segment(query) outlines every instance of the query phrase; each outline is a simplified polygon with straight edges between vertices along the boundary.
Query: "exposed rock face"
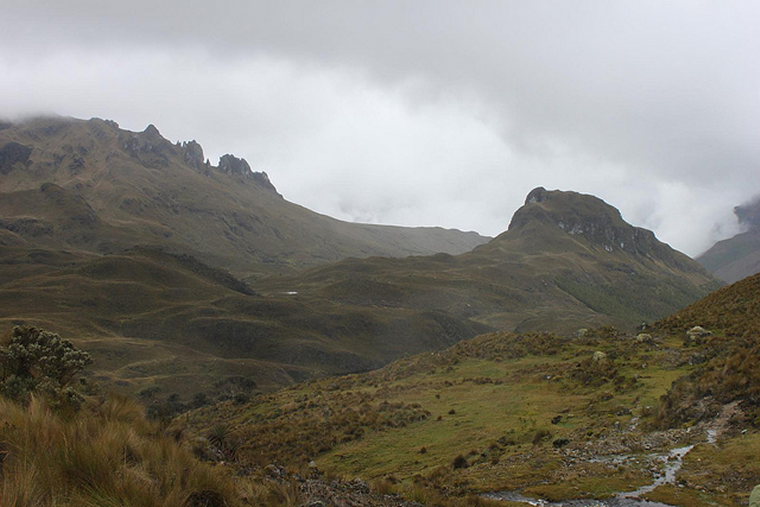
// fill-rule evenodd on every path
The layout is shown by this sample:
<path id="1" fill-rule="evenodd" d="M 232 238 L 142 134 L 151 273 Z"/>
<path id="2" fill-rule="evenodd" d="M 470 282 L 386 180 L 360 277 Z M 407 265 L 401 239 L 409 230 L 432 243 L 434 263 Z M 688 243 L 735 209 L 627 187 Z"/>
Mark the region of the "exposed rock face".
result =
<path id="1" fill-rule="evenodd" d="M 32 151 L 32 148 L 15 142 L 9 142 L 0 149 L 0 174 L 7 174 L 13 169 L 16 164 L 23 164 L 27 162 Z"/>
<path id="2" fill-rule="evenodd" d="M 275 193 L 278 193 L 275 187 L 271 182 L 266 172 L 253 172 L 252 177 L 255 182 L 261 186 Z"/>
<path id="3" fill-rule="evenodd" d="M 231 154 L 226 154 L 220 158 L 218 166 L 219 170 L 226 173 L 244 176 L 249 176 L 252 171 L 246 160 L 242 158 L 238 158 Z"/>
<path id="4" fill-rule="evenodd" d="M 183 150 L 183 159 L 186 164 L 197 169 L 200 169 L 205 166 L 204 155 L 201 145 L 194 140 L 183 142 L 181 146 Z"/>
<path id="5" fill-rule="evenodd" d="M 265 172 L 256 172 L 252 171 L 250 166 L 245 159 L 236 157 L 231 154 L 226 154 L 220 158 L 218 168 L 222 172 L 233 175 L 240 175 L 251 179 L 261 186 L 277 194 L 276 189 L 269 179 Z"/>
<path id="6" fill-rule="evenodd" d="M 660 259 L 681 269 L 693 270 L 695 266 L 684 259 L 668 246 L 658 241 L 653 232 L 649 230 L 633 226 L 625 222 L 618 210 L 597 197 L 575 192 L 554 190 L 549 191 L 542 187 L 538 187 L 529 193 L 523 206 L 514 214 L 508 230 L 515 233 L 524 228 L 531 235 L 535 224 L 550 224 L 573 236 L 581 236 L 608 252 L 622 251 L 634 255 Z"/>
<path id="7" fill-rule="evenodd" d="M 130 133 L 124 132 L 122 135 L 122 144 L 125 151 L 138 160 L 146 167 L 155 168 L 167 167 L 174 148 L 170 142 L 161 136 L 157 128 L 151 124 L 141 133 Z"/>

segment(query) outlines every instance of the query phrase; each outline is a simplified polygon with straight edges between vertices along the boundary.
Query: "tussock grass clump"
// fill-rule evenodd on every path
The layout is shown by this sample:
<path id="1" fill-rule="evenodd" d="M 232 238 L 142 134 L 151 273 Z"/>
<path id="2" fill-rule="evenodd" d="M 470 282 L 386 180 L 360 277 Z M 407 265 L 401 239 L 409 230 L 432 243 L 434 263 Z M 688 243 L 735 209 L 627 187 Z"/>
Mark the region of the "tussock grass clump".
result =
<path id="1" fill-rule="evenodd" d="M 0 447 L 4 454 L 0 472 L 0 503 L 5 506 L 118 506 L 129 505 L 152 506 L 219 506 L 238 505 L 237 494 L 229 478 L 219 470 L 199 462 L 172 438 L 163 434 L 158 427 L 145 419 L 143 411 L 135 402 L 123 397 L 116 397 L 85 407 L 77 414 L 64 416 L 51 410 L 47 404 L 34 396 L 26 407 L 5 399 L 0 399 Z"/>

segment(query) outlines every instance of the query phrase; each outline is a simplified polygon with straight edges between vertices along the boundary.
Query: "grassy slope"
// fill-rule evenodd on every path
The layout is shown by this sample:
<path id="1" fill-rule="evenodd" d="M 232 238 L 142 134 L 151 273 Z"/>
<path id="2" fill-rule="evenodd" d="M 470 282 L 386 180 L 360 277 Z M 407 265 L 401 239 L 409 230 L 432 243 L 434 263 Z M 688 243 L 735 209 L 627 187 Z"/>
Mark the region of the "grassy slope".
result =
<path id="1" fill-rule="evenodd" d="M 635 344 L 629 339 L 613 340 L 590 338 L 581 341 L 531 335 L 520 336 L 498 333 L 466 341 L 442 353 L 417 356 L 369 374 L 317 381 L 290 388 L 243 406 L 231 404 L 196 411 L 181 421 L 203 433 L 222 421 L 243 442 L 239 454 L 253 463 L 286 462 L 297 465 L 314 458 L 322 468 L 347 477 L 400 480 L 402 492 L 422 483 L 456 496 L 474 491 L 522 489 L 527 493 L 552 498 L 603 496 L 648 481 L 642 464 L 605 465 L 588 461 L 588 457 L 605 453 L 599 441 L 621 439 L 620 428 L 627 428 L 636 417 L 646 417 L 673 381 L 689 371 L 688 360 L 674 344 L 658 347 Z M 640 431 L 633 431 L 616 452 L 642 453 Z M 614 359 L 608 367 L 599 368 L 589 359 L 595 350 L 605 350 Z M 452 461 L 461 454 L 470 466 L 463 470 L 452 470 Z M 558 450 L 551 443 L 568 438 L 567 446 Z M 550 432 L 544 439 L 536 440 L 541 431 Z M 568 456 L 578 457 L 570 466 Z"/>
<path id="2" fill-rule="evenodd" d="M 696 259 L 717 277 L 730 283 L 740 280 L 745 277 L 752 275 L 760 271 L 760 235 L 757 230 L 751 230 L 717 243 Z"/>
<path id="3" fill-rule="evenodd" d="M 178 256 L 150 249 L 136 249 L 120 254 L 101 256 L 78 253 L 7 247 L 0 252 L 0 301 L 3 309 L 0 324 L 10 325 L 23 322 L 53 329 L 95 354 L 95 375 L 112 386 L 132 392 L 158 385 L 163 395 L 175 392 L 185 397 L 201 391 L 218 391 L 218 381 L 235 375 L 253 379 L 260 389 L 267 391 L 315 375 L 343 373 L 377 367 L 405 354 L 444 347 L 482 331 L 483 326 L 436 313 L 410 310 L 369 309 L 316 301 L 303 301 L 293 296 L 262 297 L 224 272 L 206 266 L 187 256 Z"/>
<path id="4" fill-rule="evenodd" d="M 176 424 L 186 424 L 201 434 L 220 422 L 241 439 L 240 456 L 247 463 L 285 462 L 296 466 L 314 458 L 321 468 L 349 477 L 359 476 L 412 495 L 423 486 L 453 496 L 474 492 L 521 489 L 525 494 L 552 499 L 601 497 L 651 482 L 650 468 L 658 466 L 647 454 L 697 442 L 677 478 L 678 486 L 662 485 L 647 497 L 676 505 L 743 505 L 760 476 L 756 453 L 760 440 L 757 406 L 760 381 L 755 368 L 759 358 L 754 327 L 757 321 L 760 275 L 720 290 L 654 326 L 652 344 L 600 329 L 581 337 L 495 333 L 464 341 L 442 352 L 409 357 L 372 373 L 320 380 L 298 385 L 243 405 L 225 404 L 195 411 Z M 713 331 L 713 336 L 700 345 L 685 345 L 685 330 L 700 323 Z M 717 445 L 703 443 L 709 427 L 719 432 Z M 625 461 L 604 461 L 604 456 L 629 455 Z M 592 357 L 596 351 L 605 351 L 607 358 L 595 362 Z M 466 468 L 453 469 L 456 456 Z"/>

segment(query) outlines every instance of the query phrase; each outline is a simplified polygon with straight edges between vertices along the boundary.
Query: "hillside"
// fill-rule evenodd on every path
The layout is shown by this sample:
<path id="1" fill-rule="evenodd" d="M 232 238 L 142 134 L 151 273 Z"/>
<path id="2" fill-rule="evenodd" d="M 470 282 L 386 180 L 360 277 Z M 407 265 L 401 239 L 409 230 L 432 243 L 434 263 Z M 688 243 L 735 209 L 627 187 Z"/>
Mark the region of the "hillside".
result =
<path id="1" fill-rule="evenodd" d="M 326 475 L 367 480 L 379 490 L 396 492 L 423 503 L 440 504 L 474 494 L 515 502 L 506 505 L 575 500 L 567 505 L 636 505 L 669 506 L 746 505 L 749 493 L 760 480 L 760 418 L 758 414 L 757 338 L 752 326 L 758 303 L 760 276 L 720 290 L 639 334 L 620 333 L 608 327 L 571 334 L 496 332 L 463 341 L 444 351 L 402 359 L 374 372 L 308 382 L 240 404 L 229 403 L 198 409 L 176 421 L 174 426 L 201 437 L 222 430 L 237 456 L 236 467 L 287 466 L 295 470 L 312 460 Z M 691 330 L 700 323 L 708 330 Z"/>
<path id="2" fill-rule="evenodd" d="M 182 253 L 189 253 L 214 266 L 227 269 L 239 277 L 253 277 L 352 257 L 418 255 L 442 252 L 463 253 L 488 240 L 476 234 L 430 227 L 410 228 L 347 223 L 318 214 L 283 199 L 264 172 L 253 172 L 246 160 L 225 154 L 215 167 L 204 156 L 202 147 L 194 141 L 172 144 L 152 125 L 142 132 L 121 130 L 114 121 L 96 119 L 42 118 L 1 126 L 0 138 L 0 242 L 50 248 L 83 250 L 95 253 L 112 253 L 138 245 L 156 245 Z"/>
<path id="3" fill-rule="evenodd" d="M 656 239 L 652 232 L 626 224 L 616 209 L 598 198 L 573 192 L 549 191 L 538 187 L 528 195 L 524 206 L 515 212 L 508 230 L 490 242 L 460 256 L 440 255 L 393 260 L 381 258 L 351 259 L 309 270 L 294 276 L 263 280 L 258 288 L 266 293 L 297 291 L 303 297 L 371 307 L 404 308 L 444 311 L 458 318 L 468 318 L 498 329 L 519 330 L 573 330 L 580 327 L 608 324 L 629 327 L 663 317 L 703 296 L 720 285 L 699 264 Z"/>
<path id="4" fill-rule="evenodd" d="M 110 256 L 4 246 L 0 251 L 0 325 L 6 328 L 18 324 L 32 324 L 56 331 L 90 351 L 95 358 L 94 375 L 107 386 L 131 393 L 150 392 L 162 399 L 175 392 L 185 399 L 202 392 L 211 397 L 239 391 L 240 383 L 266 391 L 316 376 L 374 369 L 404 355 L 442 348 L 486 330 L 482 324 L 432 311 L 361 308 L 327 301 L 305 301 L 290 293 L 264 297 L 226 272 L 208 266 L 186 254 L 179 255 L 152 248 L 135 248 Z"/>
<path id="5" fill-rule="evenodd" d="M 54 330 L 93 352 L 95 358 L 94 375 L 112 388 L 143 395 L 157 404 L 176 394 L 186 401 L 195 395 L 232 396 L 248 385 L 265 392 L 309 378 L 375 369 L 406 355 L 437 350 L 492 329 L 572 330 L 599 324 L 634 325 L 653 320 L 696 299 L 716 283 L 691 260 L 656 240 L 652 233 L 626 224 L 615 209 L 590 195 L 536 189 L 513 218 L 509 230 L 487 244 L 460 256 L 441 254 L 394 259 L 388 258 L 350 259 L 293 276 L 261 278 L 247 283 L 186 253 L 176 253 L 171 245 L 134 247 L 107 254 L 93 252 L 103 236 L 111 241 L 131 234 L 101 220 L 87 202 L 56 184 L 45 184 L 41 190 L 15 192 L 36 194 L 37 218 L 28 222 L 23 236 L 9 231 L 0 250 L 0 325 L 31 324 Z M 81 249 L 59 250 L 54 243 L 61 240 L 82 245 Z M 15 201 L 11 198 L 0 205 L 13 208 Z M 77 225 L 89 223 L 87 235 Z M 55 212 L 63 205 L 70 214 Z M 36 239 L 36 226 L 43 230 Z"/>
<path id="6" fill-rule="evenodd" d="M 735 207 L 734 212 L 745 231 L 731 238 L 718 242 L 696 259 L 718 278 L 732 283 L 760 272 L 760 201 L 756 200 L 744 205 Z"/>

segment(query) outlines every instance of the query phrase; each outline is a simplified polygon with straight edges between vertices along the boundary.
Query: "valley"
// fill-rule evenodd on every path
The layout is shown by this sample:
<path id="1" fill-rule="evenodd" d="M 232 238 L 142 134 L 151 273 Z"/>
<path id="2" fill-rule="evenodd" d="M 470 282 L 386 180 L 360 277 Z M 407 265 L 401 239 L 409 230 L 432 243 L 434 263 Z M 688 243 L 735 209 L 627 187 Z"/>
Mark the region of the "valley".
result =
<path id="1" fill-rule="evenodd" d="M 727 287 L 694 260 L 657 239 L 651 231 L 628 224 L 617 209 L 593 195 L 537 187 L 528 194 L 503 233 L 494 238 L 438 228 L 406 228 L 344 223 L 284 201 L 265 173 L 253 172 L 246 161 L 226 154 L 215 167 L 203 159 L 203 150 L 195 141 L 171 144 L 152 125 L 140 134 L 122 130 L 111 120 L 35 119 L 0 131 L 0 327 L 37 326 L 57 333 L 92 354 L 93 364 L 85 373 L 87 418 L 102 418 L 97 400 L 111 392 L 136 397 L 144 408 L 127 408 L 124 417 L 140 422 L 146 443 L 168 431 L 184 452 L 211 467 L 232 503 L 343 505 L 588 505 L 741 505 L 760 473 L 751 457 L 760 444 L 756 428 L 757 276 Z"/>
<path id="2" fill-rule="evenodd" d="M 492 333 L 461 342 L 444 351 L 401 360 L 374 372 L 308 382 L 254 399 L 248 404 L 227 403 L 211 408 L 200 408 L 175 422 L 201 436 L 224 430 L 227 445 L 234 447 L 237 462 L 263 467 L 276 463 L 294 470 L 317 469 L 332 477 L 361 478 L 380 491 L 392 491 L 424 504 L 471 503 L 474 495 L 510 499 L 516 505 L 530 498 L 567 505 L 634 505 L 637 499 L 669 505 L 743 505 L 760 474 L 754 454 L 760 444 L 756 415 L 757 378 L 755 374 L 730 365 L 754 365 L 757 358 L 756 334 L 742 324 L 757 322 L 756 297 L 760 276 L 726 288 L 638 334 L 621 333 L 611 328 L 592 329 L 570 335 Z M 709 326 L 697 343 L 690 339 L 698 322 Z M 665 457 L 676 451 L 681 458 L 677 471 Z"/>

